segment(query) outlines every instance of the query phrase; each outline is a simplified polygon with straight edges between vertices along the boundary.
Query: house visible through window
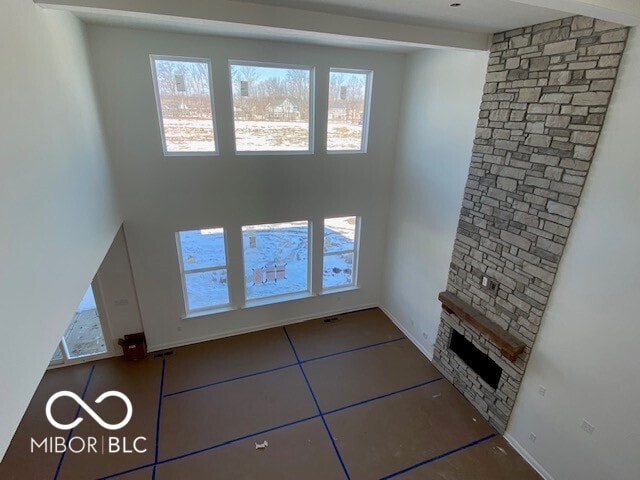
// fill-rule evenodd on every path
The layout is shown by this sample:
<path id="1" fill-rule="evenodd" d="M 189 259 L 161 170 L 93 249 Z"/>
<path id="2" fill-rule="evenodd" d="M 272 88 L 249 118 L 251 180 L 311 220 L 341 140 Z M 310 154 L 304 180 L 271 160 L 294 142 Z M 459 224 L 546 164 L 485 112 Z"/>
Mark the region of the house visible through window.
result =
<path id="1" fill-rule="evenodd" d="M 185 303 L 187 313 L 201 311 L 228 305 L 229 301 L 229 293 L 227 276 L 228 272 L 227 266 L 224 229 L 220 228 L 182 231 L 176 235 L 177 240 Z"/>
<path id="2" fill-rule="evenodd" d="M 327 151 L 365 152 L 367 143 L 369 116 L 369 101 L 372 72 L 366 71 L 339 69 L 331 68 L 330 75 L 327 135 Z"/>
<path id="3" fill-rule="evenodd" d="M 211 89 L 210 61 L 204 59 L 176 58 L 157 56 L 151 56 L 156 98 L 165 155 L 175 155 L 216 153 L 215 127 Z"/>
<path id="4" fill-rule="evenodd" d="M 307 221 L 249 226 L 242 227 L 244 259 L 246 300 L 251 300 L 309 291 L 309 225 Z"/>
<path id="5" fill-rule="evenodd" d="M 358 217 L 350 216 L 350 217 L 328 218 L 324 222 L 323 290 L 334 288 L 352 286 L 356 284 L 358 256 L 360 222 Z"/>
<path id="6" fill-rule="evenodd" d="M 272 151 L 309 152 L 311 148 L 312 122 L 313 114 L 312 107 L 313 71 L 310 67 L 255 64 L 232 62 L 230 68 L 233 98 L 233 106 L 236 152 L 268 152 Z"/>

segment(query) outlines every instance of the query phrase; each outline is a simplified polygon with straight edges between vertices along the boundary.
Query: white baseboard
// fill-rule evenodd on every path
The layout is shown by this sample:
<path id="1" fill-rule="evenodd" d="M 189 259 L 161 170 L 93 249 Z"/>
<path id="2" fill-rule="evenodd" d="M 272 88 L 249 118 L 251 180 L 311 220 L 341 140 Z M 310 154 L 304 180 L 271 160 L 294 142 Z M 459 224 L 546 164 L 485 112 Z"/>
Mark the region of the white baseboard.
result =
<path id="1" fill-rule="evenodd" d="M 241 328 L 205 336 L 192 338 L 175 342 L 153 345 L 148 345 L 148 352 L 155 352 L 204 342 L 243 334 L 255 332 L 272 328 L 300 323 L 305 321 L 337 315 L 365 309 L 378 307 L 378 304 L 367 304 L 359 306 L 336 310 L 315 313 L 299 317 L 295 317 L 271 323 Z"/>
<path id="2" fill-rule="evenodd" d="M 528 464 L 545 480 L 554 480 L 554 478 L 533 458 L 529 452 L 520 445 L 518 441 L 509 434 L 505 433 L 504 437 L 509 443 Z"/>
<path id="3" fill-rule="evenodd" d="M 429 352 L 424 346 L 420 344 L 413 334 L 409 332 L 403 324 L 383 306 L 379 305 L 378 307 L 383 311 L 402 332 L 431 362 L 433 359 L 433 352 Z"/>

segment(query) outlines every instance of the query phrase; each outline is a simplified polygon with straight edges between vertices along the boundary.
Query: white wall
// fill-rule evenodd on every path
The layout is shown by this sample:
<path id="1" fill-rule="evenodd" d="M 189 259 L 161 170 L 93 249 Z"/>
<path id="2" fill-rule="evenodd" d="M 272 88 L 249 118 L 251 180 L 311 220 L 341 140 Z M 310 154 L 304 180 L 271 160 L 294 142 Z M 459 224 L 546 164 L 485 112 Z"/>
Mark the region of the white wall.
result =
<path id="1" fill-rule="evenodd" d="M 554 287 L 507 431 L 554 479 L 637 479 L 640 474 L 640 377 L 638 295 L 640 280 L 640 256 L 638 249 L 640 234 L 640 164 L 638 152 L 638 127 L 640 107 L 640 31 L 632 31 L 602 134 Z M 596 427 L 591 437 L 579 428 L 584 417 Z M 547 388 L 544 398 L 537 393 L 539 384 Z M 530 431 L 538 435 L 535 443 L 528 441 Z"/>
<path id="2" fill-rule="evenodd" d="M 397 124 L 400 108 L 405 55 L 159 32 L 94 25 L 89 27 L 89 44 L 107 136 L 115 166 L 125 217 L 125 228 L 142 318 L 149 345 L 153 349 L 261 328 L 278 323 L 371 306 L 379 303 L 390 190 L 388 186 L 395 154 Z M 326 216 L 362 215 L 360 270 L 361 290 L 321 296 L 263 307 L 249 308 L 200 318 L 183 320 L 184 308 L 174 235 L 176 231 L 223 225 L 227 230 L 231 275 L 239 278 L 241 261 L 240 229 L 242 225 L 309 219 L 319 227 Z M 233 148 L 232 106 L 227 63 L 229 59 L 250 60 L 312 65 L 316 67 L 316 155 L 234 156 Z M 163 157 L 150 69 L 149 54 L 193 56 L 211 58 L 220 155 L 213 157 Z M 369 152 L 364 155 L 326 155 L 325 151 L 328 75 L 330 66 L 374 69 Z M 316 228 L 315 245 L 322 245 L 322 228 Z M 316 281 L 322 272 L 316 268 Z"/>
<path id="3" fill-rule="evenodd" d="M 408 56 L 402 116 L 399 130 L 397 159 L 388 237 L 388 251 L 383 300 L 383 307 L 431 357 L 439 323 L 441 307 L 437 299 L 438 293 L 445 289 L 450 261 L 470 160 L 487 62 L 488 53 L 429 50 Z"/>
<path id="4" fill-rule="evenodd" d="M 112 341 L 112 351 L 119 355 L 122 351 L 117 341 L 125 335 L 143 331 L 135 286 L 131 269 L 124 230 L 122 227 L 116 235 L 96 275 L 96 285 L 102 298 L 104 311 L 102 313 L 107 320 L 106 324 L 108 329 L 105 333 Z"/>
<path id="5" fill-rule="evenodd" d="M 0 63 L 2 70 L 0 81 L 0 250 L 0 336 L 3 340 L 0 350 L 0 384 L 2 388 L 2 407 L 0 411 L 0 456 L 4 452 L 59 341 L 111 242 L 120 221 L 115 205 L 111 179 L 89 72 L 82 25 L 69 14 L 42 10 L 26 0 L 4 0 L 0 17 Z"/>

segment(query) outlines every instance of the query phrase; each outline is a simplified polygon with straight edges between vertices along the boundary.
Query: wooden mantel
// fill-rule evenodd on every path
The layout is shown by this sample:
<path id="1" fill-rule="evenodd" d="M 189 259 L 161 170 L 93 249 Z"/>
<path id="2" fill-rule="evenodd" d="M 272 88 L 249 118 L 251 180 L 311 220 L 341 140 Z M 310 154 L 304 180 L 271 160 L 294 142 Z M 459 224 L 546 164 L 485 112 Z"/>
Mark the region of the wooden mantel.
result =
<path id="1" fill-rule="evenodd" d="M 524 350 L 526 346 L 511 334 L 470 305 L 462 301 L 452 293 L 444 291 L 439 294 L 438 299 L 442 303 L 442 307 L 446 312 L 454 314 L 460 319 L 470 324 L 487 336 L 500 348 L 502 354 L 513 363 Z"/>

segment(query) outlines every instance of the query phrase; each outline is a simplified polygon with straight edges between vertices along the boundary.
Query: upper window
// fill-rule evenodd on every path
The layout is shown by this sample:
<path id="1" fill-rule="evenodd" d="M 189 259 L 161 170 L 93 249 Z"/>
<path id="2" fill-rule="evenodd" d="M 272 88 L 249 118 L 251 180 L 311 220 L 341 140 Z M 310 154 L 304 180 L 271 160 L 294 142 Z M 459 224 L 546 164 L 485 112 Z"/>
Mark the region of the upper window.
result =
<path id="1" fill-rule="evenodd" d="M 307 221 L 293 222 L 242 227 L 244 258 L 246 299 L 251 300 L 309 291 L 309 225 Z"/>
<path id="2" fill-rule="evenodd" d="M 151 56 L 157 106 L 165 155 L 181 155 L 214 153 L 217 151 L 211 87 L 210 65 L 208 60 L 177 57 Z"/>
<path id="3" fill-rule="evenodd" d="M 196 312 L 229 305 L 228 272 L 224 230 L 220 228 L 183 231 L 176 234 L 186 309 L 187 313 Z"/>
<path id="4" fill-rule="evenodd" d="M 232 62 L 230 68 L 232 87 L 236 152 L 310 152 L 312 143 L 312 112 L 313 72 L 311 67 L 299 66 L 289 66 Z"/>
<path id="5" fill-rule="evenodd" d="M 371 82 L 372 71 L 353 70 L 332 68 L 330 72 L 327 136 L 327 152 L 366 152 L 368 131 Z"/>
<path id="6" fill-rule="evenodd" d="M 323 271 L 323 289 L 327 289 L 352 286 L 356 284 L 359 241 L 360 222 L 357 216 L 344 217 L 325 219 L 324 224 L 324 248 Z"/>

